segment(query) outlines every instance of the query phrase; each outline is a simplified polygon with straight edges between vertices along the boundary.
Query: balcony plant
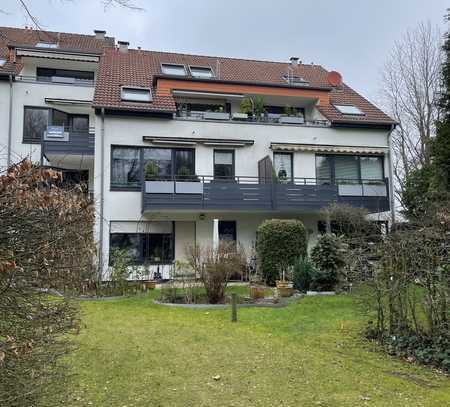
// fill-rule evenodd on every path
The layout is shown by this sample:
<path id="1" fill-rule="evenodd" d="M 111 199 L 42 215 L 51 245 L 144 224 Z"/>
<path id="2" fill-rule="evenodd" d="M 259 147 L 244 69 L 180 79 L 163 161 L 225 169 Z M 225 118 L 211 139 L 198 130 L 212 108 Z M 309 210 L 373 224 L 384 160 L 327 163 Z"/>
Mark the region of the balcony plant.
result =
<path id="1" fill-rule="evenodd" d="M 152 161 L 150 161 L 146 163 L 144 170 L 145 180 L 148 181 L 157 179 L 158 175 L 158 169 L 157 164 Z"/>
<path id="2" fill-rule="evenodd" d="M 248 116 L 254 115 L 253 114 L 253 105 L 252 100 L 248 97 L 244 97 L 246 98 L 243 98 L 240 104 L 240 113 L 245 114 Z"/>
<path id="3" fill-rule="evenodd" d="M 284 115 L 280 117 L 279 121 L 280 123 L 289 124 L 303 124 L 304 122 L 304 117 L 301 115 L 299 115 L 296 108 L 289 105 L 285 105 L 284 110 Z"/>
<path id="4" fill-rule="evenodd" d="M 255 109 L 255 114 L 257 119 L 259 120 L 263 118 L 266 111 L 265 106 L 264 98 L 261 96 L 257 96 L 254 101 Z"/>

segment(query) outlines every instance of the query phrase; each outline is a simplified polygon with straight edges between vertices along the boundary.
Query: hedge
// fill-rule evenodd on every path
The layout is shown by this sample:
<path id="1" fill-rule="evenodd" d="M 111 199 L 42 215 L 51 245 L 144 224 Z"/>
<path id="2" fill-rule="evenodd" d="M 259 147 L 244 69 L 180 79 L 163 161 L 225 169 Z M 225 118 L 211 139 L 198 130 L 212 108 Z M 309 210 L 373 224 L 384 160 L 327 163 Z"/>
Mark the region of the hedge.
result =
<path id="1" fill-rule="evenodd" d="M 259 270 L 267 284 L 273 285 L 279 277 L 279 273 L 280 267 L 294 265 L 297 258 L 306 256 L 307 252 L 307 245 L 306 232 L 302 222 L 298 220 L 287 220 L 274 219 L 265 221 L 258 227 L 257 234 L 257 243 L 256 247 Z"/>

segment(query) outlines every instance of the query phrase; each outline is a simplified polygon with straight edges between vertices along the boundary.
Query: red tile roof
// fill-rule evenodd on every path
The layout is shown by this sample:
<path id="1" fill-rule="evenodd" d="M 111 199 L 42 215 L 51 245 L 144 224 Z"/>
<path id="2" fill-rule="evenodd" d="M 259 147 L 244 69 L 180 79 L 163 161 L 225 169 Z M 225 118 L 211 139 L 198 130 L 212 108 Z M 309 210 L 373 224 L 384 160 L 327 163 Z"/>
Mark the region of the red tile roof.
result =
<path id="1" fill-rule="evenodd" d="M 162 111 L 171 112 L 175 111 L 175 100 L 171 97 L 157 97 L 153 79 L 162 75 L 161 64 L 166 63 L 211 67 L 217 78 L 208 81 L 219 80 L 223 82 L 252 84 L 276 86 L 289 86 L 283 78 L 287 72 L 288 64 L 281 62 L 262 61 L 171 53 L 130 49 L 127 53 L 122 53 L 115 49 L 106 49 L 101 60 L 94 100 L 94 106 L 115 109 L 132 109 L 144 111 Z M 337 88 L 332 88 L 327 79 L 329 72 L 319 65 L 310 65 L 300 64 L 294 68 L 294 75 L 302 78 L 310 84 L 306 88 L 321 88 L 330 90 L 330 103 L 355 105 L 364 112 L 364 116 L 342 115 L 332 104 L 318 108 L 328 120 L 335 123 L 394 124 L 392 119 L 345 84 Z M 120 93 L 121 86 L 128 86 L 153 87 L 153 103 L 132 103 L 121 100 Z"/>
<path id="2" fill-rule="evenodd" d="M 57 43 L 60 50 L 73 50 L 89 52 L 102 52 L 104 48 L 113 47 L 115 42 L 114 37 L 105 37 L 104 40 L 95 38 L 95 35 L 89 35 L 69 33 L 42 31 L 27 28 L 25 29 L 9 27 L 0 27 L 0 59 L 8 59 L 8 46 L 36 46 L 38 42 L 53 43 Z M 20 61 L 15 63 L 7 61 L 0 69 L 0 73 L 5 72 L 18 74 L 22 68 Z"/>

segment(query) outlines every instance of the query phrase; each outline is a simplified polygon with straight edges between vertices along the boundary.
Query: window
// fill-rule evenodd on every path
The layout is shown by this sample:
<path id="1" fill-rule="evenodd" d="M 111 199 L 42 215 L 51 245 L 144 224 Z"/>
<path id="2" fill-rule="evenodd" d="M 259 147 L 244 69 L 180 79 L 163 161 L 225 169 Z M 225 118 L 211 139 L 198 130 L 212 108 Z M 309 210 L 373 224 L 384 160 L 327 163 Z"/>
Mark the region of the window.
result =
<path id="1" fill-rule="evenodd" d="M 282 77 L 284 80 L 290 84 L 293 84 L 304 85 L 309 83 L 303 78 L 295 75 L 285 74 Z"/>
<path id="2" fill-rule="evenodd" d="M 189 67 L 191 75 L 196 78 L 213 78 L 213 76 L 214 76 L 211 68 L 209 67 L 201 67 L 191 66 Z"/>
<path id="3" fill-rule="evenodd" d="M 383 181 L 384 177 L 383 162 L 383 157 L 379 156 L 336 155 L 316 155 L 316 176 L 318 184 L 341 183 L 361 183 L 377 181 Z"/>
<path id="4" fill-rule="evenodd" d="M 146 148 L 144 151 L 145 173 L 146 179 L 150 181 L 153 177 L 160 178 L 173 179 L 173 177 L 178 177 L 181 179 L 195 175 L 195 149 L 178 149 L 156 148 Z"/>
<path id="5" fill-rule="evenodd" d="M 55 126 L 62 126 L 66 128 L 69 127 L 69 119 L 70 115 L 64 112 L 57 110 L 52 110 L 51 119 L 51 124 Z"/>
<path id="6" fill-rule="evenodd" d="M 147 88 L 129 87 L 122 87 L 121 92 L 121 99 L 126 101 L 141 102 L 151 102 L 152 98 L 151 89 Z"/>
<path id="7" fill-rule="evenodd" d="M 57 43 L 39 42 L 34 46 L 44 48 L 58 48 L 58 44 Z"/>
<path id="8" fill-rule="evenodd" d="M 110 233 L 110 264 L 112 260 L 112 253 L 114 249 L 122 249 L 126 250 L 134 264 L 144 264 L 149 263 L 164 264 L 171 263 L 174 258 L 174 239 L 173 234 L 169 233 Z"/>
<path id="9" fill-rule="evenodd" d="M 69 83 L 74 83 L 81 82 L 90 83 L 94 81 L 94 72 L 62 69 L 44 68 L 38 67 L 36 70 L 37 81 L 42 81 L 52 82 Z"/>
<path id="10" fill-rule="evenodd" d="M 186 76 L 186 71 L 184 65 L 170 64 L 162 64 L 161 67 L 162 73 L 166 75 L 171 75 Z"/>
<path id="11" fill-rule="evenodd" d="M 0 58 L 0 67 L 4 65 L 5 65 L 6 61 L 6 59 L 2 58 Z"/>
<path id="12" fill-rule="evenodd" d="M 144 150 L 145 176 L 146 180 L 151 180 L 153 177 L 158 178 L 163 178 L 172 179 L 172 149 L 154 148 L 147 148 Z"/>
<path id="13" fill-rule="evenodd" d="M 73 131 L 78 132 L 88 132 L 89 130 L 89 116 L 87 115 L 71 115 L 71 127 Z"/>
<path id="14" fill-rule="evenodd" d="M 234 179 L 234 150 L 214 150 L 214 178 L 219 179 Z"/>
<path id="15" fill-rule="evenodd" d="M 126 147 L 116 147 L 112 147 L 111 186 L 114 187 L 133 187 L 135 188 L 140 186 L 140 151 L 138 148 Z"/>
<path id="16" fill-rule="evenodd" d="M 335 104 L 334 107 L 341 113 L 345 115 L 364 115 L 364 114 L 360 109 L 355 106 L 351 105 L 339 105 Z"/>
<path id="17" fill-rule="evenodd" d="M 237 240 L 236 229 L 236 221 L 225 221 L 219 220 L 218 224 L 219 240 L 231 241 L 235 241 Z"/>
<path id="18" fill-rule="evenodd" d="M 273 156 L 274 158 L 274 164 L 275 172 L 280 182 L 287 181 L 293 181 L 293 157 L 291 153 L 281 153 L 275 152 Z"/>
<path id="19" fill-rule="evenodd" d="M 30 143 L 40 143 L 43 138 L 45 132 L 50 122 L 49 117 L 49 109 L 44 108 L 26 107 L 24 109 L 24 121 L 23 142 Z"/>

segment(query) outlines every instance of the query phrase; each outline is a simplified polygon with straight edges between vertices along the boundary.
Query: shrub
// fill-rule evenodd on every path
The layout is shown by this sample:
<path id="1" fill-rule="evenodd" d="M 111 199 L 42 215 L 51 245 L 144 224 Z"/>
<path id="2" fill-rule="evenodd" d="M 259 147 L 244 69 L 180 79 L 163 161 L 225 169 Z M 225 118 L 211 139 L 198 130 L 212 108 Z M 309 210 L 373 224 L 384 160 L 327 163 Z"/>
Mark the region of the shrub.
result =
<path id="1" fill-rule="evenodd" d="M 204 286 L 209 303 L 214 304 L 219 303 L 224 301 L 226 286 L 232 275 L 240 274 L 245 266 L 246 262 L 245 254 L 241 246 L 234 242 L 222 241 L 216 248 L 208 247 L 203 248 L 199 246 L 187 246 L 187 255 L 189 264 L 196 276 L 198 273 Z"/>
<path id="2" fill-rule="evenodd" d="M 324 290 L 332 290 L 338 282 L 340 273 L 345 265 L 345 248 L 342 239 L 333 234 L 325 234 L 319 238 L 318 242 L 311 252 L 311 259 L 318 270 L 315 274 L 312 283 L 313 289 Z"/>
<path id="3" fill-rule="evenodd" d="M 311 261 L 306 257 L 299 257 L 294 264 L 293 273 L 293 284 L 294 288 L 300 291 L 305 292 L 309 290 L 311 283 L 316 271 Z"/>
<path id="4" fill-rule="evenodd" d="M 264 222 L 258 227 L 257 236 L 257 249 L 258 266 L 263 277 L 267 284 L 273 285 L 278 277 L 280 270 L 285 270 L 294 265 L 297 258 L 306 256 L 307 248 L 306 232 L 302 223 L 298 220 L 284 220 L 272 219 Z"/>

